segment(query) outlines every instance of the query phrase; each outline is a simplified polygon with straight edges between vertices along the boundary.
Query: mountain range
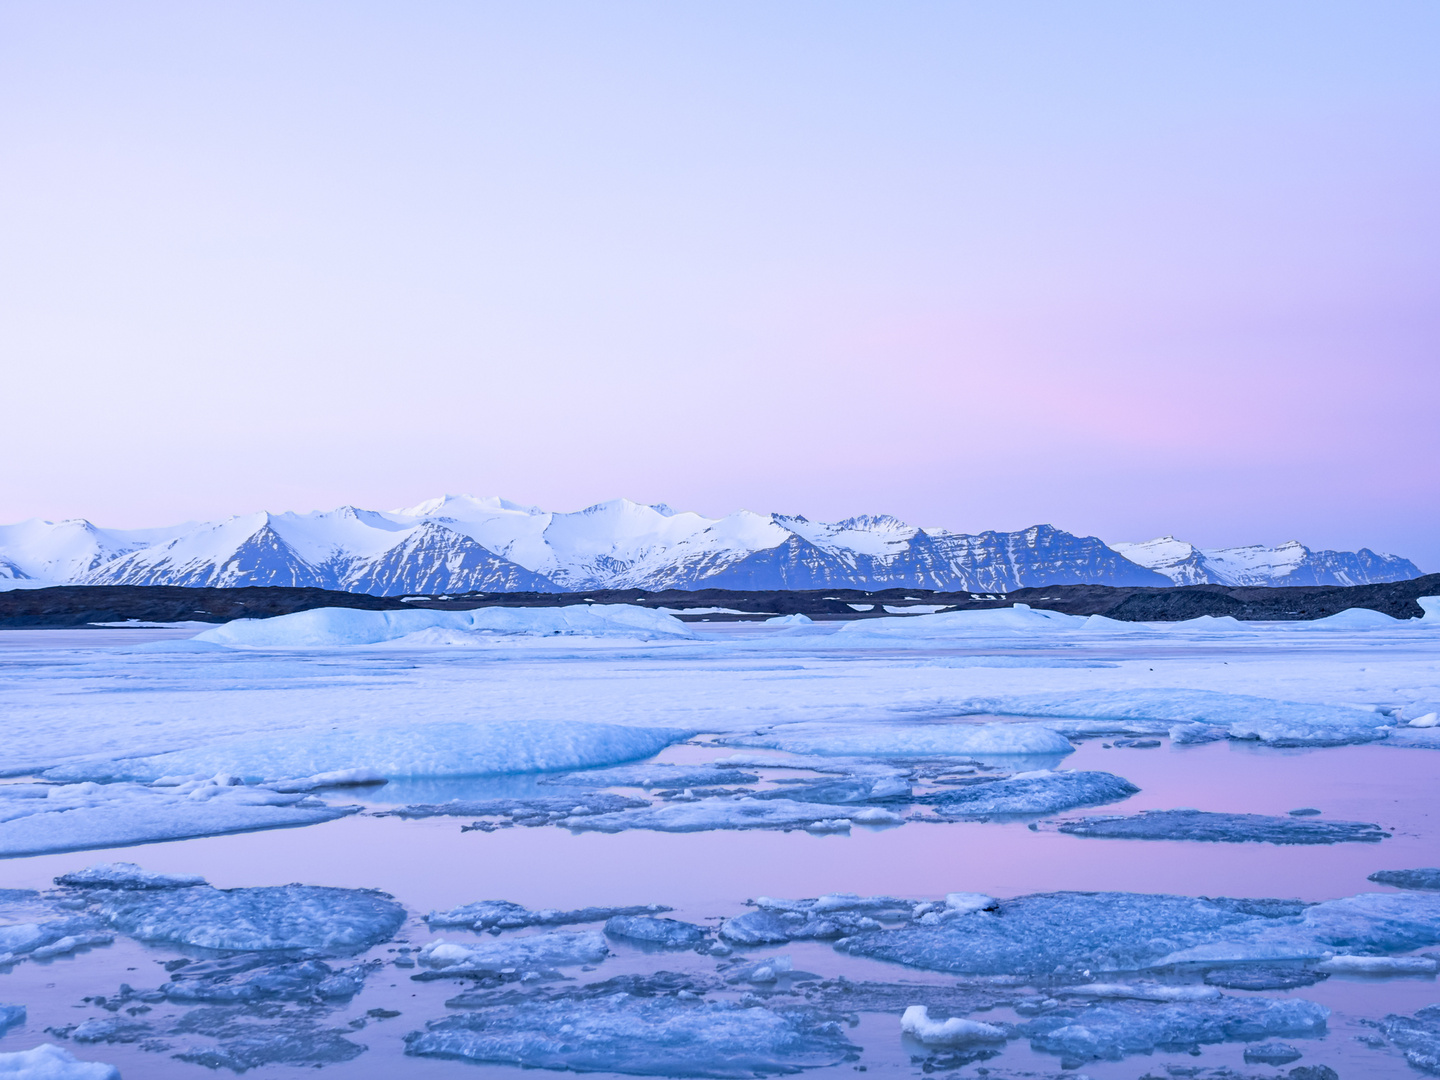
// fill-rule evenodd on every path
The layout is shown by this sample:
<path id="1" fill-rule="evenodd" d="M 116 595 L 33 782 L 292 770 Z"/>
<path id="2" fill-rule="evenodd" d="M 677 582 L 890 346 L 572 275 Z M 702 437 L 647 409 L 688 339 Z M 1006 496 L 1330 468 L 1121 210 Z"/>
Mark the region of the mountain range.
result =
<path id="1" fill-rule="evenodd" d="M 1409 560 L 1362 549 L 1358 552 L 1312 551 L 1299 543 L 1203 550 L 1169 536 L 1142 543 L 1107 543 L 1042 524 L 1014 532 L 967 534 L 910 526 L 889 515 L 863 516 L 827 524 L 796 516 L 740 511 L 719 519 L 618 499 L 571 513 L 554 513 L 496 498 L 447 496 L 385 513 L 346 506 L 327 512 L 243 515 L 222 521 L 143 530 L 104 530 L 81 518 L 55 522 L 36 519 L 0 528 L 0 588 L 71 584 L 315 587 L 383 595 L 630 588 L 649 590 L 715 588 L 746 590 L 853 588 L 903 588 L 1000 593 L 1023 587 L 1079 583 L 1150 586 L 1205 583 L 1233 585 L 1350 585 L 1409 579 L 1421 573 Z"/>

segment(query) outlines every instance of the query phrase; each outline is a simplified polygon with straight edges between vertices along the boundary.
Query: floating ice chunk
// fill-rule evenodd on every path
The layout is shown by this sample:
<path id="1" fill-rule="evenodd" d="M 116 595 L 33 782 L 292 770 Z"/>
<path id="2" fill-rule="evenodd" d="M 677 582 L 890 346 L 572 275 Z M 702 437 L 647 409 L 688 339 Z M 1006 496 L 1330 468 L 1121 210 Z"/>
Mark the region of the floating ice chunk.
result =
<path id="1" fill-rule="evenodd" d="M 700 926 L 674 919 L 629 915 L 619 915 L 606 920 L 603 932 L 610 937 L 668 947 L 692 947 L 705 940 L 706 930 Z"/>
<path id="2" fill-rule="evenodd" d="M 359 965 L 337 971 L 320 960 L 253 966 L 254 958 L 245 956 L 239 964 L 234 960 L 192 963 L 178 969 L 159 990 L 167 1000 L 180 1003 L 241 1004 L 264 1001 L 347 1001 L 362 989 L 371 967 Z"/>
<path id="3" fill-rule="evenodd" d="M 22 923 L 0 926 L 0 967 L 8 966 L 25 959 L 44 959 L 75 952 L 85 948 L 111 944 L 114 935 L 103 932 L 103 927 L 92 917 L 83 915 L 36 922 Z"/>
<path id="4" fill-rule="evenodd" d="M 1145 811 L 1129 816 L 1096 816 L 1061 823 L 1057 829 L 1063 833 L 1084 837 L 1154 840 L 1181 840 L 1219 842 L 1263 842 L 1292 845 L 1330 844 L 1344 842 L 1377 842 L 1390 835 L 1371 823 L 1318 821 L 1250 814 L 1230 814 L 1188 810 L 1164 811 Z"/>
<path id="5" fill-rule="evenodd" d="M 139 890 L 184 888 L 207 884 L 205 878 L 199 875 L 172 875 L 146 871 L 136 864 L 127 862 L 95 864 L 82 870 L 60 875 L 54 879 L 56 885 L 64 887 Z"/>
<path id="6" fill-rule="evenodd" d="M 1433 728 L 1440 724 L 1440 712 L 1432 711 L 1407 721 L 1407 726 L 1413 728 Z"/>
<path id="7" fill-rule="evenodd" d="M 642 998 L 623 993 L 591 1000 L 560 1000 L 496 1006 L 430 1023 L 425 1031 L 407 1035 L 407 1054 L 527 1067 L 651 1076 L 746 1078 L 833 1065 L 858 1052 L 836 1024 L 805 1008 L 778 1011 L 717 1001 L 691 1002 L 668 996 Z"/>
<path id="8" fill-rule="evenodd" d="M 883 925 L 878 919 L 909 919 L 916 909 L 914 902 L 888 897 L 862 897 L 846 894 L 837 894 L 813 900 L 779 900 L 763 897 L 755 901 L 758 909 L 723 921 L 719 931 L 720 937 L 735 944 L 748 945 L 783 943 L 797 940 L 834 939 L 881 929 Z"/>
<path id="9" fill-rule="evenodd" d="M 1390 1014 L 1376 1025 L 1393 1044 L 1404 1053 L 1409 1064 L 1422 1071 L 1433 1074 L 1440 1074 L 1440 1005 L 1433 1004 L 1419 1010 L 1412 1016 Z"/>
<path id="10" fill-rule="evenodd" d="M 1182 1002 L 1218 1000 L 1222 995 L 1213 986 L 1184 984 L 1176 985 L 1154 983 L 1140 984 L 1094 983 L 1051 990 L 1052 996 L 1109 999 L 1123 999 L 1156 1002 Z"/>
<path id="11" fill-rule="evenodd" d="M 1382 612 L 1364 608 L 1347 608 L 1335 614 L 1305 622 L 1303 628 L 1309 630 L 1352 630 L 1393 629 L 1403 626 L 1408 620 L 1397 619 Z"/>
<path id="12" fill-rule="evenodd" d="M 1390 957 L 1353 955 L 1343 954 L 1335 956 L 1316 965 L 1316 970 L 1330 974 L 1350 974 L 1388 976 L 1419 975 L 1433 975 L 1440 970 L 1440 961 L 1424 957 Z"/>
<path id="13" fill-rule="evenodd" d="M 910 783 L 897 776 L 880 774 L 872 776 L 861 776 L 810 783 L 788 784 L 784 787 L 757 793 L 754 797 L 761 799 L 789 799 L 796 802 L 841 805 L 872 802 L 889 802 L 909 800 L 912 790 Z"/>
<path id="14" fill-rule="evenodd" d="M 267 785 L 274 790 L 285 793 L 298 792 L 308 792 L 326 788 L 362 786 L 377 786 L 387 783 L 387 779 L 372 768 L 356 768 L 331 771 L 301 778 L 276 781 Z"/>
<path id="15" fill-rule="evenodd" d="M 792 625 L 802 625 L 811 624 L 813 620 L 802 613 L 794 613 L 794 614 L 771 617 L 764 620 L 764 624 L 785 626 Z"/>
<path id="16" fill-rule="evenodd" d="M 1176 1004 L 1111 1003 L 1093 1005 L 1070 1016 L 1063 1011 L 1020 1024 L 1017 1030 L 1030 1038 L 1032 1049 L 1060 1055 L 1064 1065 L 1098 1059 L 1118 1060 L 1135 1053 L 1150 1053 L 1161 1047 L 1174 1049 L 1233 1040 L 1247 1041 L 1282 1035 L 1320 1036 L 1325 1032 L 1329 1009 L 1302 999 L 1224 998 L 1217 1001 Z"/>
<path id="17" fill-rule="evenodd" d="M 404 908 L 379 891 L 297 885 L 220 890 L 207 886 L 114 895 L 101 905 L 101 914 L 115 929 L 144 942 L 169 942 L 214 949 L 257 951 L 308 949 L 347 952 L 361 951 L 392 937 L 406 917 Z"/>
<path id="18" fill-rule="evenodd" d="M 802 803 L 781 798 L 769 799 L 739 798 L 706 798 L 691 802 L 676 802 L 607 814 L 567 818 L 561 823 L 570 828 L 614 833 L 634 829 L 644 829 L 666 832 L 695 832 L 722 829 L 805 829 L 822 822 L 830 829 L 848 829 L 851 820 L 880 824 L 902 820 L 892 813 L 880 818 L 875 808 L 857 808 L 850 812 L 834 805 Z"/>
<path id="19" fill-rule="evenodd" d="M 81 1061 L 65 1050 L 53 1044 L 46 1043 L 27 1051 L 0 1053 L 0 1077 L 9 1080 L 120 1080 L 120 1074 L 116 1068 L 107 1064 Z"/>
<path id="20" fill-rule="evenodd" d="M 999 905 L 997 901 L 988 895 L 968 892 L 957 892 L 947 894 L 945 898 L 945 911 L 955 914 L 969 914 L 975 912 L 997 910 Z"/>
<path id="21" fill-rule="evenodd" d="M 485 900 L 462 906 L 446 912 L 432 912 L 425 917 L 427 924 L 434 928 L 464 927 L 478 931 L 493 929 L 517 929 L 538 926 L 553 926 L 602 921 L 622 916 L 652 916 L 672 909 L 661 905 L 652 905 L 621 907 L 594 907 L 568 911 L 553 909 L 530 910 L 508 901 L 498 900 Z"/>
<path id="22" fill-rule="evenodd" d="M 161 788 L 131 783 L 45 785 L 46 797 L 37 799 L 28 793 L 12 798 L 0 785 L 0 857 L 92 849 L 324 822 L 353 813 L 355 808 L 334 808 L 296 794 L 282 794 L 270 789 L 208 782 Z"/>
<path id="23" fill-rule="evenodd" d="M 1440 868 L 1425 868 L 1419 869 L 1380 871 L 1369 875 L 1368 879 L 1377 883 L 1410 890 L 1440 890 Z"/>
<path id="24" fill-rule="evenodd" d="M 678 789 L 755 783 L 760 777 L 739 768 L 710 765 L 676 765 L 653 763 L 588 770 L 538 778 L 539 784 L 593 787 L 628 786 L 646 788 L 667 788 Z"/>
<path id="25" fill-rule="evenodd" d="M 1293 989 L 1314 984 L 1328 978 L 1327 974 L 1316 971 L 1312 968 L 1292 965 L 1283 966 L 1247 965 L 1216 969 L 1206 973 L 1204 979 L 1206 984 L 1224 988 L 1255 991 Z"/>
<path id="26" fill-rule="evenodd" d="M 270 618 L 236 620 L 196 635 L 195 642 L 256 648 L 331 648 L 388 642 L 431 629 L 465 632 L 490 632 L 494 636 L 614 638 L 649 641 L 692 638 L 696 635 L 682 622 L 669 615 L 638 606 L 593 604 L 551 608 L 482 608 L 469 611 L 446 611 L 427 609 L 376 611 L 341 608 L 323 608 Z"/>
<path id="27" fill-rule="evenodd" d="M 1055 772 L 1043 771 L 959 788 L 923 797 L 919 801 L 934 806 L 938 813 L 953 817 L 987 817 L 1001 815 L 1035 815 L 1119 801 L 1137 793 L 1140 789 L 1125 779 L 1105 772 Z"/>
<path id="28" fill-rule="evenodd" d="M 720 740 L 730 745 L 777 749 L 793 753 L 883 757 L 942 755 L 947 756 L 1043 754 L 1068 754 L 1074 749 L 1064 736 L 1042 725 L 1029 723 L 871 724 L 840 724 L 822 721 L 805 721 L 778 725 L 758 734 L 733 736 Z"/>
<path id="29" fill-rule="evenodd" d="M 1283 1065 L 1299 1059 L 1302 1055 L 1301 1051 L 1290 1045 L 1282 1042 L 1268 1042 L 1247 1047 L 1244 1052 L 1244 1061 L 1248 1064 Z"/>
<path id="30" fill-rule="evenodd" d="M 25 1022 L 27 1014 L 24 1006 L 0 1004 L 0 1035 L 4 1034 L 9 1028 Z"/>
<path id="31" fill-rule="evenodd" d="M 522 824 L 543 824 L 552 823 L 574 816 L 609 813 L 651 806 L 647 800 L 606 793 L 588 791 L 581 794 L 481 800 L 454 800 L 445 803 L 409 805 L 375 815 L 420 818 L 443 816 L 477 817 L 507 816 Z"/>
<path id="32" fill-rule="evenodd" d="M 901 1018 L 901 1031 L 927 1046 L 952 1046 L 965 1045 L 977 1042 L 1004 1042 L 1007 1037 L 1006 1031 L 1000 1027 L 959 1017 L 952 1017 L 943 1021 L 934 1020 L 929 1017 L 927 1007 L 923 1005 L 908 1006 Z"/>
<path id="33" fill-rule="evenodd" d="M 422 776 L 470 776 L 543 772 L 612 764 L 651 756 L 691 733 L 680 729 L 637 727 L 562 720 L 488 722 L 438 722 L 345 729 L 305 729 L 226 740 L 186 750 L 124 760 L 76 762 L 51 769 L 45 774 L 50 779 L 153 780 L 166 775 L 222 772 L 257 780 L 308 776 L 362 768 L 388 778 Z M 291 798 L 270 792 L 275 800 Z"/>
<path id="34" fill-rule="evenodd" d="M 603 960 L 609 951 L 603 936 L 597 931 L 576 932 L 554 932 L 475 943 L 453 943 L 439 939 L 423 945 L 417 957 L 420 966 L 449 975 L 494 972 L 509 968 L 550 968 L 597 963 Z"/>
<path id="35" fill-rule="evenodd" d="M 308 1018 L 283 1015 L 277 1020 L 256 1021 L 249 1009 L 242 1007 L 210 1006 L 192 1010 L 171 1031 L 175 1034 L 194 1034 L 217 1039 L 217 1045 L 191 1047 L 173 1055 L 181 1060 L 214 1069 L 225 1068 L 240 1073 L 265 1065 L 319 1066 L 350 1061 L 367 1049 L 346 1037 L 355 1033 L 353 1028 L 323 1028 Z"/>

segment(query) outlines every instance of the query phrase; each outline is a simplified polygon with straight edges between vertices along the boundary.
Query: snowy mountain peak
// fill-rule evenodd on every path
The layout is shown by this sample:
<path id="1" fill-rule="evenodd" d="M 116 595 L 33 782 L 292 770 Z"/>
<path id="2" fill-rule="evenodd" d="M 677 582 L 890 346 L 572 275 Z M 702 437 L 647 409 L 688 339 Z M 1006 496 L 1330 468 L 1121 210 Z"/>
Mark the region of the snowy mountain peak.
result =
<path id="1" fill-rule="evenodd" d="M 1114 547 L 1043 524 L 1015 532 L 953 533 L 943 529 L 917 529 L 891 515 L 859 515 L 835 522 L 741 510 L 719 519 L 619 498 L 563 514 L 500 499 L 451 494 L 387 513 L 346 505 L 330 511 L 245 514 L 216 522 L 149 530 L 107 531 L 81 518 L 58 522 L 34 520 L 0 528 L 0 588 L 31 587 L 60 583 L 216 586 L 263 585 L 307 586 L 382 594 L 611 588 L 676 589 L 897 588 L 999 592 L 1027 586 L 1084 582 L 1127 586 L 1216 582 L 1232 584 L 1354 584 L 1418 576 L 1418 568 L 1404 559 L 1369 552 L 1312 551 L 1300 543 L 1201 550 L 1172 536 Z"/>

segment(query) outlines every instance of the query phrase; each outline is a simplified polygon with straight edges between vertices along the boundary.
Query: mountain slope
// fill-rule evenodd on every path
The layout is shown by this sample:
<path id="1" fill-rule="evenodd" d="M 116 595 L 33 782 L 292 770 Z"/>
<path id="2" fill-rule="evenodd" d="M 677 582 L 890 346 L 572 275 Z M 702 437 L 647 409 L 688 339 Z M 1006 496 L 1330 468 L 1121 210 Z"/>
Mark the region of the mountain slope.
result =
<path id="1" fill-rule="evenodd" d="M 1236 586 L 1348 586 L 1405 580 L 1420 576 L 1420 570 L 1413 562 L 1396 556 L 1378 554 L 1364 547 L 1356 552 L 1314 551 L 1295 540 L 1272 548 L 1259 545 L 1218 549 L 1200 549 L 1169 536 L 1142 543 L 1117 543 L 1111 547 L 1136 564 L 1162 574 L 1176 584 L 1218 584 Z"/>
<path id="2" fill-rule="evenodd" d="M 1169 536 L 1142 544 L 1110 545 L 1047 525 L 972 534 L 917 528 L 888 515 L 867 515 L 830 523 L 794 516 L 740 511 L 719 519 L 616 499 L 572 513 L 554 513 L 500 499 L 449 495 L 400 510 L 372 511 L 348 506 L 326 512 L 246 515 L 206 524 L 123 532 L 98 528 L 87 521 L 27 522 L 0 528 L 0 588 L 30 588 L 61 583 L 229 587 L 276 586 L 331 589 L 382 595 L 605 589 L 678 590 L 920 589 L 991 594 L 1062 583 L 1161 588 L 1176 583 L 1343 585 L 1406 579 L 1420 573 L 1409 561 L 1372 552 L 1312 551 L 1300 544 L 1203 550 Z"/>

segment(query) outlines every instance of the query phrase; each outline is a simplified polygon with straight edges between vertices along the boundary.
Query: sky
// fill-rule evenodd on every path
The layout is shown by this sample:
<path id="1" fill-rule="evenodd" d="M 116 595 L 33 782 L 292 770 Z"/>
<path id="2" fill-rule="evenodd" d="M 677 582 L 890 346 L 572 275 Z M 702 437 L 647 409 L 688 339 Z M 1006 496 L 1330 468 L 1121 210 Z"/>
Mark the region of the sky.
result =
<path id="1" fill-rule="evenodd" d="M 14 0 L 0 7 L 0 521 L 80 516 L 118 528 L 347 504 L 384 509 L 460 491 L 568 510 L 618 496 L 719 515 L 741 508 L 829 519 L 874 512 L 967 532 L 1050 523 L 1117 542 L 1173 534 L 1205 546 L 1283 542 L 1395 552 L 1440 571 L 1440 4 L 1424 2 L 886 2 L 332 2 L 86 3 Z"/>

